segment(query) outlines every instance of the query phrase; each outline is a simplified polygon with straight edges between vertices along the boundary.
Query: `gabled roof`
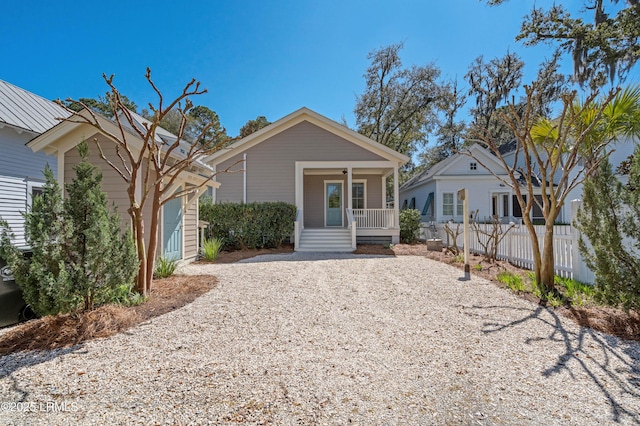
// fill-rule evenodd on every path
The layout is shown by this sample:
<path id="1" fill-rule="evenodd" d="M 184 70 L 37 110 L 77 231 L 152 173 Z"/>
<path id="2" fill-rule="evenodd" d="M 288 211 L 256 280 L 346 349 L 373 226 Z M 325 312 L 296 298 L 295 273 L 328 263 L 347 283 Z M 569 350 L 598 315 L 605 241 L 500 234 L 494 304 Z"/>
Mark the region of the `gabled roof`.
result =
<path id="1" fill-rule="evenodd" d="M 65 120 L 33 139 L 27 144 L 34 152 L 43 151 L 48 154 L 54 154 L 58 149 L 58 145 L 64 136 L 74 133 L 77 134 L 83 129 L 89 129 L 88 134 L 83 134 L 82 137 L 90 136 L 91 134 L 100 133 L 107 137 L 109 136 L 105 133 L 87 123 L 74 121 L 67 121 Z M 119 136 L 120 131 L 116 122 L 96 112 L 91 113 L 85 109 L 79 113 L 89 119 L 95 118 L 105 131 Z M 132 146 L 137 150 L 141 150 L 143 142 L 139 135 L 131 128 L 127 127 L 128 121 L 124 119 L 121 121 L 126 132 L 125 137 L 130 136 L 129 140 Z M 157 141 L 162 143 L 165 147 L 176 141 L 178 137 L 160 127 L 157 127 L 156 134 Z M 181 142 L 180 146 L 172 152 L 172 158 L 184 158 L 189 148 L 187 142 Z M 150 122 L 134 112 L 130 112 L 140 130 L 144 133 L 145 131 L 143 123 L 150 123 Z M 205 164 L 200 158 L 195 160 L 194 164 L 209 171 L 213 169 L 207 164 Z M 77 139 L 77 144 L 81 141 Z"/>
<path id="2" fill-rule="evenodd" d="M 463 153 L 460 152 L 452 155 L 441 161 L 430 168 L 413 177 L 403 184 L 400 189 L 405 190 L 428 182 L 437 176 L 441 175 L 447 170 L 463 158 L 473 158 L 472 154 L 475 156 L 479 155 L 483 157 L 483 162 L 487 167 L 491 167 L 493 171 L 502 169 L 504 171 L 504 167 L 495 156 L 490 153 L 487 149 L 476 143 L 470 147 Z M 473 175 L 468 176 L 473 177 Z"/>
<path id="3" fill-rule="evenodd" d="M 303 107 L 271 124 L 215 153 L 205 159 L 206 163 L 217 164 L 262 142 L 302 122 L 307 121 L 346 140 L 389 160 L 397 162 L 400 165 L 409 161 L 409 157 L 406 156 L 356 132 L 343 125 L 338 123 L 307 108 Z"/>
<path id="4" fill-rule="evenodd" d="M 514 138 L 509 141 L 509 142 L 505 143 L 498 148 L 498 150 L 501 155 L 505 155 L 510 153 L 516 150 L 518 145 L 517 140 Z"/>
<path id="5" fill-rule="evenodd" d="M 52 127 L 56 125 L 61 121 L 56 118 L 67 118 L 70 114 L 66 109 L 55 103 L 2 80 L 0 80 L 0 127 L 8 125 L 17 129 L 24 130 L 36 134 L 40 134 Z"/>
<path id="6" fill-rule="evenodd" d="M 159 138 L 158 142 L 163 142 L 166 144 L 171 144 L 175 142 L 179 137 L 163 128 L 158 126 L 156 129 L 156 138 Z M 129 110 L 129 112 L 136 126 L 141 132 L 145 133 L 145 126 L 150 127 L 152 123 L 147 119 L 133 111 Z M 121 119 L 122 124 L 128 125 L 129 123 L 126 119 Z"/>

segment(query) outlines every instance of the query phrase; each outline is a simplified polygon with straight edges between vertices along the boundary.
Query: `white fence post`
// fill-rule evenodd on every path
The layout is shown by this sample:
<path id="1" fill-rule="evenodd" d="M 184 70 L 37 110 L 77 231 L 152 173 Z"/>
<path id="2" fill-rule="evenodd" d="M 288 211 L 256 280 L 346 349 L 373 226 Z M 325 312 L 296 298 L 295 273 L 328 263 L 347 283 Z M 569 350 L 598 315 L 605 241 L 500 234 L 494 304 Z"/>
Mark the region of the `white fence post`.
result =
<path id="1" fill-rule="evenodd" d="M 578 242 L 581 234 L 572 225 L 554 226 L 554 249 L 555 273 L 562 276 L 570 276 L 578 281 L 585 283 L 593 283 L 595 279 L 593 272 L 588 268 L 580 253 Z M 509 229 L 498 249 L 498 257 L 522 268 L 533 269 L 533 256 L 529 232 L 520 225 Z M 476 231 L 472 229 L 469 247 L 470 251 L 476 253 L 482 252 L 477 240 Z M 443 232 L 444 224 L 436 224 L 437 231 L 441 236 L 445 245 L 453 246 L 453 241 L 447 241 L 447 235 Z M 580 200 L 574 200 L 571 204 L 573 221 L 581 202 Z M 535 227 L 537 232 L 536 238 L 542 239 L 544 231 L 544 226 L 539 225 Z M 464 247 L 459 238 L 457 244 L 459 248 Z M 488 225 L 478 225 L 484 227 Z"/>

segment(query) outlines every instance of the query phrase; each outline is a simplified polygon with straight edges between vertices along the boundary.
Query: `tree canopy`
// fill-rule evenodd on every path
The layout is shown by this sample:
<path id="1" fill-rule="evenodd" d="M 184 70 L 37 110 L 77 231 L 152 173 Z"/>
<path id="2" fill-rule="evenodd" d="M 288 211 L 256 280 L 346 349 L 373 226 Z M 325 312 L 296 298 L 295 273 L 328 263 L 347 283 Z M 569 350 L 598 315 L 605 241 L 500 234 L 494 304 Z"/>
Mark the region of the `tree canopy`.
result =
<path id="1" fill-rule="evenodd" d="M 573 15 L 562 5 L 555 4 L 547 10 L 534 6 L 530 13 L 524 17 L 520 33 L 515 39 L 523 41 L 526 46 L 530 46 L 545 43 L 556 45 L 558 50 L 572 56 L 574 67 L 573 73 L 576 81 L 582 86 L 587 85 L 593 89 L 603 86 L 608 81 L 613 82 L 616 78 L 620 83 L 625 81 L 631 69 L 640 57 L 640 2 L 636 0 L 619 1 L 585 0 L 584 9 L 593 13 L 593 22 L 587 22 Z M 509 0 L 489 0 L 487 4 L 494 5 L 500 4 Z M 625 3 L 622 8 L 619 3 Z"/>
<path id="2" fill-rule="evenodd" d="M 66 107 L 73 111 L 77 112 L 81 111 L 83 107 L 87 107 L 96 112 L 108 118 L 114 118 L 114 111 L 117 109 L 110 99 L 108 92 L 105 96 L 98 96 L 98 98 L 80 98 L 76 101 L 70 99 L 60 102 Z M 137 112 L 137 105 L 123 94 L 121 103 L 126 106 L 126 108 L 134 112 Z"/>
<path id="3" fill-rule="evenodd" d="M 435 133 L 436 137 L 436 145 L 428 149 L 424 152 L 420 154 L 420 159 L 421 165 L 428 168 L 447 158 L 457 152 L 463 145 L 466 128 L 466 124 L 462 121 L 457 121 L 457 116 L 460 111 L 466 104 L 467 95 L 458 88 L 458 82 L 455 80 L 443 86 L 443 106 L 442 117 L 438 125 Z"/>
<path id="4" fill-rule="evenodd" d="M 469 85 L 469 96 L 475 100 L 475 106 L 470 109 L 474 128 L 482 128 L 486 131 L 491 130 L 498 144 L 501 145 L 511 140 L 513 135 L 509 128 L 496 118 L 496 111 L 509 100 L 509 96 L 520 86 L 524 64 L 517 54 L 508 52 L 502 57 L 493 59 L 486 63 L 483 56 L 477 57 L 470 66 L 465 78 Z"/>
<path id="5" fill-rule="evenodd" d="M 167 112 L 159 123 L 162 128 L 175 135 L 181 134 L 187 142 L 194 142 L 200 138 L 214 144 L 226 144 L 231 138 L 226 134 L 226 130 L 221 124 L 217 113 L 206 106 L 192 106 L 187 112 L 178 107 Z M 153 121 L 153 115 L 149 110 L 144 109 L 141 114 L 148 120 Z M 206 134 L 202 136 L 202 132 L 206 128 Z M 185 127 L 181 131 L 181 126 Z"/>
<path id="6" fill-rule="evenodd" d="M 271 124 L 271 122 L 267 120 L 266 116 L 259 116 L 253 120 L 249 120 L 241 127 L 239 137 L 243 138 Z"/>
<path id="7" fill-rule="evenodd" d="M 432 130 L 437 120 L 436 111 L 439 102 L 441 102 L 443 89 L 438 81 L 440 70 L 434 65 L 403 67 L 399 53 L 403 46 L 402 42 L 374 50 L 367 56 L 371 63 L 364 75 L 366 86 L 364 93 L 356 98 L 355 112 L 357 131 L 362 134 L 397 151 L 410 156 L 416 152 L 417 148 L 425 145 L 428 132 Z"/>

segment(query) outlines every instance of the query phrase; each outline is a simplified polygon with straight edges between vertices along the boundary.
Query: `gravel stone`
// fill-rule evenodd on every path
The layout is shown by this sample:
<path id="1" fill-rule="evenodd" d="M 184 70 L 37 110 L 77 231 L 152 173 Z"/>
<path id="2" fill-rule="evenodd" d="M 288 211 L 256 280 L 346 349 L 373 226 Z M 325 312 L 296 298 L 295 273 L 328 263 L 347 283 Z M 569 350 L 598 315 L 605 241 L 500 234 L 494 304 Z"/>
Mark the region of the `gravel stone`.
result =
<path id="1" fill-rule="evenodd" d="M 547 425 L 640 424 L 640 345 L 583 328 L 549 310 L 527 302 L 479 277 L 464 281 L 460 270 L 419 256 L 384 257 L 343 254 L 294 253 L 259 257 L 232 264 L 187 265 L 181 274 L 214 274 L 220 285 L 188 306 L 146 322 L 122 334 L 60 350 L 15 353 L 0 359 L 0 424 L 263 424 L 543 424 Z"/>

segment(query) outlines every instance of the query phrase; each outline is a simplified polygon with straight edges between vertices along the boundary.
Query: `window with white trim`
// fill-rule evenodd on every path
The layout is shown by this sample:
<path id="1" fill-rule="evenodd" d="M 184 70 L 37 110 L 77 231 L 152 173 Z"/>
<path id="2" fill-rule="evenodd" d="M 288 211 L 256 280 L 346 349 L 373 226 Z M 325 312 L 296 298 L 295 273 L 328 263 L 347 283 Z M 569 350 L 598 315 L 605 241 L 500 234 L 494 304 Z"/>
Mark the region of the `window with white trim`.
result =
<path id="1" fill-rule="evenodd" d="M 470 170 L 472 171 L 476 171 L 477 169 L 477 162 L 470 162 Z"/>
<path id="2" fill-rule="evenodd" d="M 442 212 L 443 216 L 453 216 L 454 208 L 454 194 L 452 193 L 443 193 L 442 196 Z"/>
<path id="3" fill-rule="evenodd" d="M 464 201 L 456 198 L 456 215 L 459 216 L 463 216 L 464 214 Z"/>
<path id="4" fill-rule="evenodd" d="M 366 181 L 353 181 L 352 184 L 352 209 L 366 209 Z"/>
<path id="5" fill-rule="evenodd" d="M 32 207 L 33 198 L 39 196 L 43 195 L 43 189 L 44 183 L 35 181 L 27 181 L 27 205 L 29 209 Z"/>

